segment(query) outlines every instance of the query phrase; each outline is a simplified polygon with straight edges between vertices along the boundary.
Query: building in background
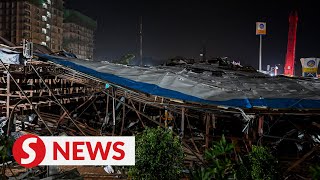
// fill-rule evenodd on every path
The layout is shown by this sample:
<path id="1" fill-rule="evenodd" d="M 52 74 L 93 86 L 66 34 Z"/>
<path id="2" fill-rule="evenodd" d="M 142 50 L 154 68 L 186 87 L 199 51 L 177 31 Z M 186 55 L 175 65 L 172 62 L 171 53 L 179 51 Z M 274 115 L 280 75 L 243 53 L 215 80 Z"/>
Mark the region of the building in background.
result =
<path id="1" fill-rule="evenodd" d="M 23 39 L 26 39 L 38 44 L 44 45 L 50 48 L 53 52 L 62 50 L 63 30 L 63 0 L 0 0 L 0 36 L 1 36 L 14 43 L 17 45 L 21 44 Z"/>
<path id="2" fill-rule="evenodd" d="M 64 16 L 63 31 L 64 29 L 63 38 L 63 49 L 70 52 L 74 53 L 78 58 L 82 59 L 91 60 L 93 56 L 94 41 L 93 43 L 94 36 L 93 33 L 97 26 L 97 22 L 87 16 L 84 15 L 79 12 L 72 10 L 65 10 L 64 12 Z"/>

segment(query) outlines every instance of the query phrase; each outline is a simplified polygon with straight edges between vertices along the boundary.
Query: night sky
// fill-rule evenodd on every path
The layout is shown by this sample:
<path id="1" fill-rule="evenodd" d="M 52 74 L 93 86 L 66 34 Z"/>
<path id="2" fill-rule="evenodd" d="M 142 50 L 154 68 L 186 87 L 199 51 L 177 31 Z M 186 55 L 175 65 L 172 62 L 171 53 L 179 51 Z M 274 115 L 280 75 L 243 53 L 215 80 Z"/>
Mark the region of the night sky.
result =
<path id="1" fill-rule="evenodd" d="M 304 57 L 315 57 L 320 56 L 319 35 L 320 29 L 320 11 L 315 2 L 303 1 L 291 1 L 281 0 L 257 1 L 244 1 L 218 0 L 204 1 L 152 0 L 145 1 L 139 0 L 66 0 L 65 4 L 67 8 L 78 10 L 97 21 L 98 25 L 95 35 L 95 60 L 112 60 L 129 53 L 138 54 L 138 28 L 139 16 L 143 15 L 143 51 L 145 57 L 151 57 L 156 60 L 164 60 L 176 56 L 198 59 L 204 41 L 207 45 L 207 57 L 226 56 L 233 60 L 239 61 L 245 65 L 251 65 L 256 68 L 258 67 L 259 43 L 259 37 L 255 35 L 255 21 L 267 21 L 267 35 L 263 39 L 263 69 L 268 64 L 284 64 L 287 44 L 288 16 L 292 9 L 297 9 L 299 17 L 296 52 L 296 62 L 300 66 L 299 58 Z"/>

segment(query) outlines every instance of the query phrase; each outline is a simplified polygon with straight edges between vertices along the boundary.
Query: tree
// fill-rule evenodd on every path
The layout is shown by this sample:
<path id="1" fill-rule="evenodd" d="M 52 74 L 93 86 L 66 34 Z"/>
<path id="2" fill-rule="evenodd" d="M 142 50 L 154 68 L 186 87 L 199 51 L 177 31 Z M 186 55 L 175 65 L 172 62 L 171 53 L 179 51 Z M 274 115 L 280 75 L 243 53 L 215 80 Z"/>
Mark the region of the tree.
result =
<path id="1" fill-rule="evenodd" d="M 269 180 L 276 179 L 277 175 L 278 175 L 276 166 L 277 162 L 268 149 L 264 147 L 260 146 L 254 146 L 252 147 L 252 151 L 253 152 L 249 153 L 249 159 L 251 166 L 251 175 L 252 179 L 260 180 Z"/>
<path id="2" fill-rule="evenodd" d="M 251 152 L 242 157 L 239 155 L 234 153 L 234 144 L 227 142 L 224 136 L 222 136 L 221 140 L 213 143 L 213 147 L 205 151 L 204 159 L 206 160 L 206 167 L 201 167 L 192 173 L 192 179 L 207 180 L 215 179 L 224 180 L 228 179 L 255 180 L 269 180 L 278 179 L 279 174 L 277 170 L 277 161 L 272 155 L 267 148 L 260 146 L 253 146 Z M 238 160 L 234 159 L 238 156 Z"/>
<path id="3" fill-rule="evenodd" d="M 193 179 L 199 179 L 203 180 L 216 179 L 222 180 L 227 179 L 235 179 L 236 172 L 235 169 L 236 162 L 232 159 L 234 146 L 232 143 L 228 143 L 225 138 L 226 137 L 222 136 L 221 140 L 213 144 L 213 147 L 205 151 L 205 153 L 204 157 L 206 161 L 207 166 L 208 167 L 199 169 L 194 172 L 193 173 Z"/>
<path id="4" fill-rule="evenodd" d="M 129 176 L 135 179 L 155 180 L 160 179 L 179 179 L 181 172 L 183 164 L 183 158 L 184 158 L 182 146 L 180 141 L 178 137 L 174 136 L 171 130 L 158 127 L 159 128 L 148 128 L 141 133 L 143 134 L 136 136 L 136 161 L 135 166 L 131 167 L 129 171 Z"/>

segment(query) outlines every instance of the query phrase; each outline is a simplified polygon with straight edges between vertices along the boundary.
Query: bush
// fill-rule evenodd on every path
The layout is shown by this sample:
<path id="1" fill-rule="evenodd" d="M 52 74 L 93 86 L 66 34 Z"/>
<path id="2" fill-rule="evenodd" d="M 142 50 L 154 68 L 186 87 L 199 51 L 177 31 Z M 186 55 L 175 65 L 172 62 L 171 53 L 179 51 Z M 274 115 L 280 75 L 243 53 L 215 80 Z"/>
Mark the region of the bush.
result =
<path id="1" fill-rule="evenodd" d="M 232 143 L 228 143 L 223 135 L 220 141 L 213 144 L 213 147 L 205 151 L 205 159 L 207 164 L 207 168 L 202 168 L 193 173 L 193 179 L 217 179 L 221 180 L 226 179 L 235 179 L 236 172 L 235 169 L 236 162 L 234 161 L 232 156 L 233 154 L 233 150 L 234 146 Z"/>
<path id="2" fill-rule="evenodd" d="M 5 162 L 9 160 L 10 160 L 12 147 L 13 145 L 13 139 L 10 137 L 4 135 L 0 135 L 0 164 Z"/>
<path id="3" fill-rule="evenodd" d="M 267 148 L 260 146 L 253 146 L 252 148 L 252 152 L 249 153 L 249 164 L 245 166 L 250 167 L 249 173 L 250 171 L 251 173 L 251 178 L 255 180 L 269 180 L 278 179 L 277 164 L 277 163 L 276 159 L 272 156 Z"/>
<path id="4" fill-rule="evenodd" d="M 13 138 L 5 135 L 0 135 L 0 164 L 2 164 L 8 162 L 6 161 L 12 160 L 11 151 L 12 151 L 13 141 L 14 143 Z M 1 167 L 0 178 L 1 179 L 6 179 L 5 176 L 6 163 Z"/>
<path id="5" fill-rule="evenodd" d="M 311 167 L 310 169 L 312 177 L 312 179 L 316 179 L 314 180 L 319 179 L 320 179 L 320 166 L 318 165 Z"/>
<path id="6" fill-rule="evenodd" d="M 264 147 L 260 146 L 253 146 L 251 152 L 242 157 L 238 156 L 238 161 L 235 160 L 236 153 L 235 155 L 233 151 L 234 147 L 232 143 L 227 142 L 223 135 L 220 141 L 214 143 L 213 148 L 207 150 L 204 157 L 206 161 L 206 167 L 202 167 L 192 173 L 192 179 L 206 180 L 209 179 L 217 179 L 221 180 L 228 179 L 255 180 L 269 180 L 278 179 L 279 174 L 277 171 L 277 162 L 275 158 L 270 154 L 268 149 Z"/>
<path id="7" fill-rule="evenodd" d="M 136 161 L 135 165 L 129 169 L 129 177 L 132 177 L 134 179 L 171 179 L 179 179 L 182 170 L 183 160 L 183 151 L 181 143 L 178 137 L 174 136 L 171 130 L 165 129 L 159 127 L 157 128 L 148 128 L 141 133 L 143 134 L 136 136 Z"/>

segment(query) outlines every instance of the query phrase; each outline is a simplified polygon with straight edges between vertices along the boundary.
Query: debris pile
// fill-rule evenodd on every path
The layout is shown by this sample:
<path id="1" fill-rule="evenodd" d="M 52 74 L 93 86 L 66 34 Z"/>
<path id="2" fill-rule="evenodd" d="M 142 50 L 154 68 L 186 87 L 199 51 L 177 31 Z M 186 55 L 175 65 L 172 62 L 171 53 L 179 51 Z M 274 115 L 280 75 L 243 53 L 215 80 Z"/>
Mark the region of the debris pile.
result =
<path id="1" fill-rule="evenodd" d="M 0 96 L 1 116 L 6 118 L 0 118 L 0 133 L 18 137 L 25 132 L 40 135 L 69 136 L 77 136 L 134 135 L 147 127 L 159 126 L 172 129 L 181 138 L 186 156 L 185 164 L 189 166 L 203 163 L 202 153 L 210 147 L 212 143 L 223 135 L 230 141 L 237 145 L 235 149 L 240 152 L 249 152 L 252 145 L 257 144 L 271 147 L 281 163 L 284 173 L 304 176 L 303 166 L 319 161 L 320 95 L 320 82 L 315 79 L 291 78 L 279 76 L 275 77 L 270 77 L 257 72 L 249 67 L 243 67 L 222 61 L 199 63 L 185 63 L 169 66 L 149 67 L 133 67 L 103 62 L 88 62 L 61 56 L 53 56 L 38 53 L 34 59 L 23 64 L 12 64 L 1 61 Z M 29 172 L 23 172 L 35 178 L 40 174 L 47 174 L 43 178 L 48 176 L 48 170 L 38 167 Z M 78 175 L 76 169 L 50 177 L 60 179 L 69 175 Z M 112 171 L 107 168 L 107 173 Z"/>

